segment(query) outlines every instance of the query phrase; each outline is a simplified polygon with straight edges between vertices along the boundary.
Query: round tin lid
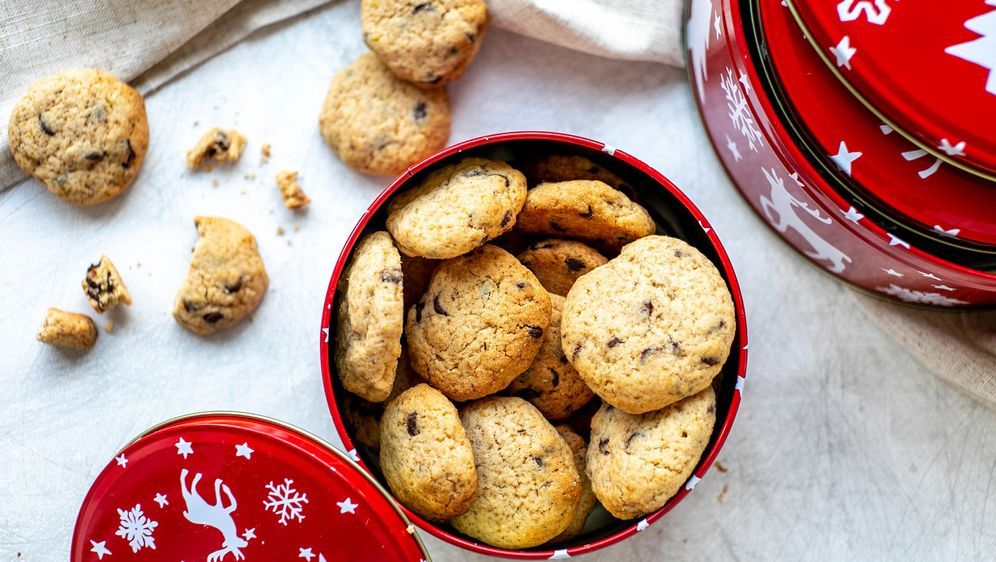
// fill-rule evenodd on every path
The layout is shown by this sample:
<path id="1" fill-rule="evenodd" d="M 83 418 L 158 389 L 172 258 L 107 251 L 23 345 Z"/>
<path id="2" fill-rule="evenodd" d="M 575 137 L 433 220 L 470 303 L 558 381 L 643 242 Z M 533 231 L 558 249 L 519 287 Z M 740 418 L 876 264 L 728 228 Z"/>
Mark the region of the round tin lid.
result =
<path id="1" fill-rule="evenodd" d="M 955 243 L 959 240 L 986 246 L 996 246 L 996 223 L 993 219 L 993 210 L 996 206 L 996 186 L 953 167 L 913 145 L 862 107 L 826 69 L 798 31 L 790 13 L 779 0 L 761 0 L 760 7 L 767 50 L 778 76 L 777 85 L 816 145 L 815 150 L 839 172 L 839 179 L 857 186 L 890 211 L 895 220 L 920 228 L 935 239 Z"/>
<path id="2" fill-rule="evenodd" d="M 854 95 L 898 133 L 908 137 L 922 149 L 969 171 L 996 181 L 996 136 L 992 133 L 996 118 L 996 0 L 978 0 L 954 2 L 900 2 L 896 0 L 831 0 L 809 1 L 788 0 L 788 4 L 807 37 L 824 62 Z"/>
<path id="3" fill-rule="evenodd" d="M 71 549 L 72 562 L 136 560 L 155 561 L 283 561 L 320 562 L 367 560 L 396 560 L 416 562 L 429 558 L 413 526 L 382 487 L 343 453 L 318 438 L 277 422 L 245 414 L 209 413 L 177 418 L 152 429 L 121 450 L 99 475 L 84 500 L 77 519 Z"/>

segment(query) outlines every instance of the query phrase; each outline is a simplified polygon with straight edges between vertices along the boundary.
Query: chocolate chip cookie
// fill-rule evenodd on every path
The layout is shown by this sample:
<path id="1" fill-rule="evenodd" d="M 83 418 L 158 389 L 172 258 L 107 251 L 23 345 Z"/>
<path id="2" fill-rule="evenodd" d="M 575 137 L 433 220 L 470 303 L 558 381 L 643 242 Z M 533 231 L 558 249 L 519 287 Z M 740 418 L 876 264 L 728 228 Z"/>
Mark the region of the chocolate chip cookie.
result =
<path id="1" fill-rule="evenodd" d="M 583 438 L 566 425 L 557 425 L 556 430 L 572 450 L 575 466 L 580 476 L 581 492 L 578 509 L 573 519 L 566 529 L 550 542 L 557 543 L 566 541 L 578 535 L 583 529 L 588 517 L 597 505 L 598 501 L 592 490 L 591 483 L 586 472 L 586 466 L 587 444 Z"/>
<path id="2" fill-rule="evenodd" d="M 717 269 L 701 252 L 679 239 L 663 236 L 648 236 L 625 246 L 618 257 L 578 279 L 564 302 L 561 325 L 563 351 L 589 387 L 605 401 L 626 412 L 636 414 L 656 410 L 708 387 L 727 359 L 735 333 L 735 310 L 727 285 Z"/>
<path id="3" fill-rule="evenodd" d="M 102 256 L 97 264 L 90 265 L 81 284 L 87 299 L 96 312 L 101 313 L 112 310 L 120 303 L 130 305 L 132 301 L 129 293 L 119 273 L 111 261 L 106 256 Z"/>
<path id="4" fill-rule="evenodd" d="M 333 78 L 319 118 L 320 131 L 326 142 L 347 166 L 361 173 L 387 175 L 396 175 L 442 148 L 449 136 L 451 123 L 449 100 L 445 90 L 422 90 L 397 78 L 371 53 L 365 53 Z"/>
<path id="5" fill-rule="evenodd" d="M 418 375 L 411 370 L 407 357 L 407 352 L 403 345 L 401 356 L 398 361 L 391 392 L 383 402 L 371 402 L 349 392 L 343 393 L 340 399 L 340 412 L 349 434 L 354 443 L 376 453 L 380 447 L 380 421 L 384 411 L 384 406 L 406 390 L 424 382 Z"/>
<path id="6" fill-rule="evenodd" d="M 456 408 L 444 395 L 426 384 L 421 384 L 404 392 L 387 405 L 381 423 L 381 436 L 380 463 L 385 479 L 392 491 L 403 504 L 429 520 L 444 521 L 466 512 L 474 498 L 478 483 L 473 450 L 466 435 Z"/>
<path id="7" fill-rule="evenodd" d="M 561 348 L 561 334 L 560 330 L 561 314 L 564 298 L 550 294 L 551 318 L 549 326 L 543 335 L 543 342 L 532 364 L 507 387 L 508 392 L 527 400 L 535 406 L 549 419 L 555 420 L 564 419 L 590 401 L 594 395 L 565 356 Z"/>
<path id="8" fill-rule="evenodd" d="M 635 189 L 618 175 L 608 170 L 586 157 L 578 155 L 562 155 L 554 154 L 524 162 L 523 170 L 532 185 L 549 182 L 559 182 L 575 180 L 598 180 L 622 192 L 632 199 Z"/>
<path id="9" fill-rule="evenodd" d="M 463 410 L 461 419 L 472 446 L 478 477 L 477 495 L 467 512 L 454 518 L 450 523 L 460 532 L 499 548 L 528 548 L 549 541 L 565 530 L 577 513 L 581 492 L 580 478 L 575 465 L 571 449 L 539 411 L 523 400 L 513 397 L 491 397 L 474 403 Z"/>
<path id="10" fill-rule="evenodd" d="M 629 519 L 650 513 L 662 507 L 688 480 L 710 440 L 715 422 L 716 400 L 712 386 L 663 409 L 640 415 L 629 414 L 604 403 L 593 419 L 590 445 L 587 454 L 587 470 L 595 496 L 612 515 L 621 519 Z"/>
<path id="11" fill-rule="evenodd" d="M 149 129 L 143 98 L 135 90 L 111 75 L 94 69 L 70 69 L 35 81 L 15 105 L 9 118 L 8 130 L 11 153 L 19 167 L 46 185 L 49 190 L 63 201 L 77 205 L 91 205 L 107 201 L 123 193 L 135 178 L 143 162 L 149 142 Z"/>
<path id="12" fill-rule="evenodd" d="M 485 0 L 364 0 L 361 5 L 361 20 L 364 42 L 391 70 L 395 75 L 422 88 L 437 88 L 461 76 L 479 49 L 489 23 L 489 13 Z"/>
<path id="13" fill-rule="evenodd" d="M 187 276 L 176 295 L 173 316 L 180 325 L 197 334 L 208 335 L 234 326 L 256 309 L 268 289 L 268 277 L 254 237 L 250 232 L 239 224 L 229 219 L 209 217 L 196 217 L 194 221 L 200 237 L 194 248 Z"/>
<path id="14" fill-rule="evenodd" d="M 553 183 L 543 183 L 529 191 L 526 202 L 518 219 L 517 228 L 528 233 L 579 238 L 598 242 L 606 246 L 616 248 L 634 240 L 655 233 L 656 225 L 645 209 L 632 201 L 621 192 L 600 181 L 594 180 L 576 180 Z"/>
<path id="15" fill-rule="evenodd" d="M 491 245 L 485 245 L 464 256 L 443 261 L 434 273 L 427 292 L 409 309 L 405 329 L 412 368 L 432 385 L 454 400 L 463 401 L 482 397 L 503 389 L 518 375 L 529 367 L 541 346 L 551 318 L 550 298 L 533 274 L 506 251 Z"/>
<path id="16" fill-rule="evenodd" d="M 388 206 L 387 228 L 398 243 L 399 249 L 406 254 L 438 259 L 452 258 L 464 254 L 512 229 L 526 198 L 526 184 L 524 176 L 504 162 L 479 158 L 467 158 L 433 172 L 418 185 L 395 196 Z"/>
<path id="17" fill-rule="evenodd" d="M 549 239 L 532 244 L 518 256 L 519 261 L 532 271 L 548 291 L 556 295 L 565 296 L 578 278 L 593 269 L 608 262 L 607 258 L 596 250 L 580 242 L 567 240 Z"/>
<path id="18" fill-rule="evenodd" d="M 386 399 L 391 390 L 398 361 L 401 354 L 401 337 L 404 321 L 402 290 L 403 277 L 400 256 L 388 232 L 380 231 L 364 236 L 353 251 L 351 260 L 342 277 L 343 288 L 340 294 L 335 346 L 335 363 L 343 388 L 372 402 L 380 402 Z"/>
<path id="19" fill-rule="evenodd" d="M 245 147 L 246 138 L 234 129 L 223 129 L 215 127 L 203 134 L 196 144 L 186 155 L 186 164 L 189 169 L 199 169 L 210 171 L 213 164 L 233 163 L 239 159 Z"/>

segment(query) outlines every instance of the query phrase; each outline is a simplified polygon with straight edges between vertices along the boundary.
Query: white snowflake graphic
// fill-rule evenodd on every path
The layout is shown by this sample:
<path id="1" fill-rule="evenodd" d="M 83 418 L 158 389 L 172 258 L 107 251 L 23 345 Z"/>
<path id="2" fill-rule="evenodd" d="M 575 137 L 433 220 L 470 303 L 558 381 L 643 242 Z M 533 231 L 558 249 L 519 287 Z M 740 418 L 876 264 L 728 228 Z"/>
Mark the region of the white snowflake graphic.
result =
<path id="1" fill-rule="evenodd" d="M 725 94 L 730 118 L 733 125 L 744 137 L 750 149 L 757 153 L 759 147 L 764 145 L 759 128 L 749 110 L 746 97 L 740 87 L 739 82 L 734 76 L 732 68 L 727 67 L 725 74 L 721 74 L 721 87 Z"/>
<path id="2" fill-rule="evenodd" d="M 156 549 L 153 533 L 158 524 L 143 514 L 140 504 L 137 504 L 129 510 L 117 509 L 120 519 L 120 525 L 115 534 L 127 540 L 134 553 L 143 548 Z"/>
<path id="3" fill-rule="evenodd" d="M 919 291 L 901 287 L 895 284 L 891 284 L 887 287 L 876 287 L 877 290 L 885 294 L 896 297 L 904 302 L 926 304 L 940 306 L 951 306 L 964 304 L 968 304 L 967 301 L 951 298 L 939 293 Z"/>
<path id="4" fill-rule="evenodd" d="M 283 483 L 275 485 L 272 481 L 266 485 L 268 491 L 268 498 L 264 502 L 265 509 L 279 515 L 279 523 L 286 526 L 288 521 L 296 519 L 300 523 L 304 517 L 303 512 L 304 504 L 309 503 L 306 494 L 299 492 L 292 487 L 293 480 L 285 478 Z"/>

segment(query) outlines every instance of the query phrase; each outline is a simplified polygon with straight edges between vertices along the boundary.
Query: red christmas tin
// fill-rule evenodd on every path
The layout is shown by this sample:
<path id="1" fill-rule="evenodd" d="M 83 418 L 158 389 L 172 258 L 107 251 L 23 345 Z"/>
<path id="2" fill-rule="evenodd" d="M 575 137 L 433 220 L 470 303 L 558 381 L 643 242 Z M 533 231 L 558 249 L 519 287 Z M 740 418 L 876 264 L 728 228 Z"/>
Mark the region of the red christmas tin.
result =
<path id="1" fill-rule="evenodd" d="M 384 228 L 387 201 L 396 193 L 416 184 L 431 171 L 458 158 L 473 156 L 506 160 L 512 163 L 548 154 L 581 155 L 621 177 L 631 189 L 632 198 L 647 208 L 663 233 L 679 237 L 696 247 L 712 260 L 728 283 L 737 313 L 737 333 L 729 359 L 714 384 L 717 394 L 717 420 L 712 438 L 692 476 L 678 493 L 656 512 L 635 520 L 623 521 L 612 518 L 603 509 L 592 514 L 582 534 L 567 542 L 522 550 L 510 550 L 489 546 L 463 535 L 449 525 L 431 522 L 404 508 L 406 515 L 420 527 L 435 536 L 461 548 L 488 555 L 516 559 L 561 559 L 597 551 L 642 531 L 676 506 L 706 474 L 722 448 L 737 412 L 746 375 L 748 344 L 743 302 L 735 273 L 717 234 L 708 221 L 686 196 L 662 175 L 634 157 L 610 145 L 571 135 L 547 132 L 512 132 L 477 138 L 450 147 L 411 168 L 383 191 L 364 214 L 347 241 L 333 271 L 324 306 L 320 345 L 321 365 L 329 407 L 337 430 L 346 447 L 361 459 L 360 463 L 380 480 L 376 455 L 359 445 L 342 414 L 347 393 L 342 387 L 330 356 L 335 346 L 336 289 L 353 247 L 363 233 Z"/>
<path id="2" fill-rule="evenodd" d="M 956 2 L 901 2 L 897 0 L 816 0 L 799 2 L 789 0 L 789 6 L 813 47 L 838 79 L 891 127 L 917 144 L 923 150 L 972 172 L 996 180 L 996 78 L 996 0 L 964 0 Z"/>
<path id="3" fill-rule="evenodd" d="M 778 74 L 770 80 L 777 96 L 794 118 L 802 123 L 806 138 L 799 138 L 800 144 L 812 140 L 819 158 L 829 162 L 835 185 L 870 196 L 873 205 L 884 207 L 891 218 L 902 225 L 913 225 L 942 244 L 960 245 L 964 243 L 978 245 L 968 251 L 978 250 L 996 258 L 996 185 L 961 171 L 911 144 L 868 111 L 834 78 L 798 31 L 793 17 L 780 0 L 759 0 L 765 46 L 770 59 L 760 61 L 763 66 L 773 65 Z"/>
<path id="4" fill-rule="evenodd" d="M 87 495 L 77 518 L 71 549 L 72 562 L 100 560 L 193 561 L 219 562 L 247 560 L 320 562 L 370 560 L 424 561 L 430 559 L 408 518 L 382 487 L 352 460 L 323 440 L 284 424 L 248 414 L 206 413 L 178 418 L 153 428 L 122 449 L 98 476 Z"/>
<path id="5" fill-rule="evenodd" d="M 777 234 L 817 265 L 849 283 L 876 294 L 904 302 L 949 307 L 986 306 L 996 304 L 996 275 L 953 263 L 916 246 L 905 233 L 885 229 L 840 192 L 819 171 L 784 124 L 758 70 L 760 42 L 751 33 L 747 18 L 754 5 L 733 0 L 690 0 L 686 33 L 689 67 L 695 96 L 707 131 L 725 168 L 744 197 Z"/>

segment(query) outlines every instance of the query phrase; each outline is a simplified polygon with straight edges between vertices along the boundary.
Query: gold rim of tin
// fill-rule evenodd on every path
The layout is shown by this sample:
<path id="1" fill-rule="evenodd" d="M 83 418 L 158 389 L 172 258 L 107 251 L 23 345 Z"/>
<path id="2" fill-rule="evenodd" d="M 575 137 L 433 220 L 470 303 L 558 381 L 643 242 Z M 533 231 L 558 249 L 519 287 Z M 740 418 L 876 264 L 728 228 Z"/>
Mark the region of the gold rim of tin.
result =
<path id="1" fill-rule="evenodd" d="M 374 486 L 406 524 L 410 535 L 414 538 L 426 562 L 432 562 L 431 556 L 426 548 L 414 523 L 409 519 L 395 499 L 388 490 L 346 454 L 324 439 L 304 429 L 271 417 L 239 411 L 211 410 L 185 414 L 173 417 L 153 425 L 132 439 L 117 451 L 118 456 L 126 449 L 144 438 L 161 429 L 178 422 L 200 417 L 213 416 L 234 416 L 272 424 L 307 438 L 311 440 L 328 450 L 353 469 Z"/>
<path id="2" fill-rule="evenodd" d="M 874 106 L 851 84 L 847 80 L 823 51 L 823 47 L 816 42 L 807 26 L 799 14 L 795 5 L 795 0 L 785 0 L 792 15 L 807 41 L 815 51 L 824 64 L 833 74 L 862 105 L 896 132 L 920 149 L 950 165 L 975 176 L 996 183 L 996 174 L 987 172 L 950 157 L 935 147 L 925 143 L 913 136 Z M 996 184 L 991 187 L 996 188 Z"/>
<path id="3" fill-rule="evenodd" d="M 793 117 L 796 113 L 788 101 L 784 92 L 778 85 L 773 66 L 770 60 L 759 60 L 759 77 L 763 79 L 774 105 L 779 113 L 779 120 L 789 131 L 795 143 L 804 153 L 809 161 L 833 187 L 843 190 L 846 194 L 848 200 L 853 200 L 866 211 L 876 215 L 876 222 L 883 221 L 909 234 L 930 245 L 938 245 L 954 250 L 971 253 L 981 263 L 972 263 L 970 258 L 966 261 L 959 261 L 948 256 L 937 255 L 936 249 L 921 249 L 943 260 L 981 271 L 987 271 L 996 266 L 996 262 L 990 261 L 996 258 L 996 248 L 990 249 L 966 243 L 960 244 L 955 240 L 934 236 L 925 228 L 919 228 L 901 221 L 882 209 L 890 206 L 869 195 L 863 194 L 861 190 L 839 176 L 837 172 L 824 161 L 822 151 L 816 149 L 809 135 Z M 761 4 L 755 0 L 750 1 L 752 8 L 748 13 L 751 23 L 752 40 L 759 45 L 763 44 L 762 29 L 759 12 Z"/>

